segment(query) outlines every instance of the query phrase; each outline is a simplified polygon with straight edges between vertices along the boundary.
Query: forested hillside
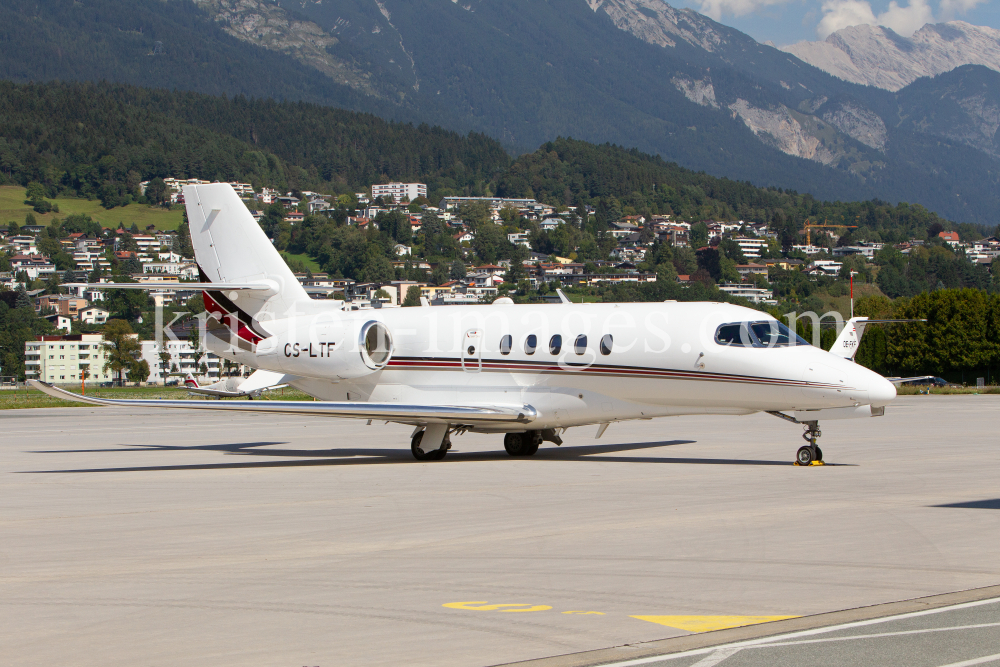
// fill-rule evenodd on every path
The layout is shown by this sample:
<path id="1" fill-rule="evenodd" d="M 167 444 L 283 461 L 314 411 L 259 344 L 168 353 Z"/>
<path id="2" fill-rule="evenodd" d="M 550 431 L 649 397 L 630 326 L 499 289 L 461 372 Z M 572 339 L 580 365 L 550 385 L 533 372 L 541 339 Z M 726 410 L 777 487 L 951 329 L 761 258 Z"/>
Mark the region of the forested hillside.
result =
<path id="1" fill-rule="evenodd" d="M 930 226 L 937 224 L 943 229 L 954 229 L 971 238 L 977 238 L 983 230 L 969 224 L 954 225 L 921 206 L 903 203 L 895 205 L 876 200 L 860 202 L 824 202 L 809 194 L 774 188 L 758 188 L 749 183 L 717 178 L 682 168 L 658 157 L 610 145 L 599 146 L 570 139 L 557 139 L 516 160 L 498 182 L 497 192 L 505 197 L 536 196 L 544 200 L 574 206 L 582 203 L 595 205 L 598 219 L 615 220 L 622 214 L 672 214 L 690 221 L 740 219 L 750 222 L 765 222 L 782 235 L 782 244 L 786 246 L 801 242 L 798 234 L 807 220 L 858 226 L 844 237 L 845 242 L 865 240 L 897 243 L 913 237 L 924 238 Z"/>
<path id="2" fill-rule="evenodd" d="M 36 180 L 54 192 L 68 191 L 84 197 L 99 197 L 108 206 L 120 205 L 136 194 L 139 181 L 166 176 L 226 181 L 235 179 L 279 188 L 352 192 L 373 182 L 399 179 L 424 181 L 437 195 L 478 193 L 510 163 L 500 144 L 482 135 L 463 136 L 437 128 L 388 122 L 371 115 L 303 103 L 221 97 L 108 84 L 60 83 L 27 86 L 0 81 L 0 183 L 24 184 Z"/>
<path id="3" fill-rule="evenodd" d="M 108 81 L 209 93 L 311 101 L 350 107 L 365 106 L 375 111 L 379 103 L 351 87 L 339 84 L 315 70 L 281 54 L 254 47 L 225 33 L 207 14 L 188 1 L 137 0 L 5 0 L 0 5 L 0 78 L 19 82 L 60 80 Z M 381 112 L 395 113 L 388 105 Z"/>

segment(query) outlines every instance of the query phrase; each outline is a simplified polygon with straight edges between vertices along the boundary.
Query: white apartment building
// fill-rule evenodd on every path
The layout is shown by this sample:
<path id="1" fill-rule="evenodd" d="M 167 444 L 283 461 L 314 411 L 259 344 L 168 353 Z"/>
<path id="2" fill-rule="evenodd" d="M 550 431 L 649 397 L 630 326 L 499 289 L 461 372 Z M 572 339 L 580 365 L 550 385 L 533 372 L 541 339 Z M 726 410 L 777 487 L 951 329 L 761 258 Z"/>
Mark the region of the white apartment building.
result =
<path id="1" fill-rule="evenodd" d="M 168 261 L 164 262 L 145 262 L 142 267 L 144 274 L 151 274 L 175 276 L 186 279 L 192 279 L 197 278 L 197 265 L 191 262 Z"/>
<path id="2" fill-rule="evenodd" d="M 807 255 L 818 254 L 825 251 L 827 248 L 820 247 L 813 245 L 792 245 L 792 251 L 798 251 L 803 253 Z"/>
<path id="3" fill-rule="evenodd" d="M 774 305 L 777 303 L 773 296 L 773 291 L 768 289 L 752 287 L 747 284 L 732 283 L 720 285 L 719 290 L 727 293 L 733 296 L 745 298 L 756 304 L 765 303 L 763 304 Z"/>
<path id="4" fill-rule="evenodd" d="M 7 243 L 18 253 L 26 255 L 32 255 L 38 253 L 36 246 L 36 239 L 34 236 L 22 235 L 15 235 L 6 239 Z"/>
<path id="5" fill-rule="evenodd" d="M 240 198 L 245 199 L 251 199 L 255 197 L 255 192 L 251 183 L 229 182 Z"/>
<path id="6" fill-rule="evenodd" d="M 103 366 L 107 359 L 107 355 L 103 348 L 103 339 L 101 334 L 77 334 L 60 336 L 53 335 L 42 336 L 40 340 L 25 342 L 26 378 L 56 383 L 79 383 L 83 372 L 87 372 L 86 385 L 112 381 L 114 374 L 110 371 L 104 373 Z"/>
<path id="7" fill-rule="evenodd" d="M 178 374 L 185 375 L 190 372 L 200 381 L 216 381 L 220 378 L 221 361 L 218 356 L 204 349 L 198 361 L 194 349 L 188 340 L 174 340 L 164 339 L 164 345 L 170 358 L 165 367 L 160 357 L 160 350 L 155 341 L 141 340 L 141 358 L 147 361 L 151 372 L 147 381 L 152 383 L 163 384 L 171 374 Z M 203 362 L 208 370 L 207 374 L 201 374 L 200 367 Z"/>
<path id="8" fill-rule="evenodd" d="M 550 213 L 552 207 L 547 207 L 533 199 L 504 198 L 496 197 L 456 197 L 445 197 L 439 204 L 440 208 L 447 210 L 451 210 L 463 204 L 468 204 L 482 202 L 486 203 L 492 210 L 499 210 L 506 207 L 510 207 L 518 210 L 527 209 L 542 215 L 547 208 Z"/>
<path id="9" fill-rule="evenodd" d="M 411 202 L 418 197 L 427 197 L 427 188 L 425 184 L 419 183 L 393 183 L 375 185 L 372 186 L 372 195 L 374 198 L 383 197 L 392 197 L 395 202 L 399 203 L 405 200 Z"/>
<path id="10" fill-rule="evenodd" d="M 744 256 L 748 258 L 759 258 L 762 250 L 766 248 L 768 244 L 767 239 L 736 237 L 732 239 L 739 245 Z"/>
<path id="11" fill-rule="evenodd" d="M 509 242 L 515 245 L 520 245 L 526 247 L 531 247 L 528 238 L 528 234 L 525 232 L 519 232 L 517 233 L 511 233 L 507 235 Z"/>

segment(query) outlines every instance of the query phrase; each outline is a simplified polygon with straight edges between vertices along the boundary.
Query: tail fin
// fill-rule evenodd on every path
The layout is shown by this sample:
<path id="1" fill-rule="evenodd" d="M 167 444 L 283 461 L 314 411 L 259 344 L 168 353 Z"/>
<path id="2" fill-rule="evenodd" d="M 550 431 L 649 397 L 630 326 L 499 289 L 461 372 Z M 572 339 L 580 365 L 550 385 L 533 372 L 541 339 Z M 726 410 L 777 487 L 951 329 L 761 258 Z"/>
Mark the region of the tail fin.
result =
<path id="1" fill-rule="evenodd" d="M 218 310 L 230 314 L 240 310 L 241 319 L 257 319 L 258 313 L 266 309 L 273 315 L 280 316 L 293 309 L 296 302 L 308 301 L 309 297 L 231 186 L 225 182 L 216 184 L 184 186 L 184 194 L 192 244 L 203 282 L 218 283 L 221 290 L 225 290 L 225 283 L 249 283 L 267 281 L 276 284 L 275 293 L 241 292 L 238 298 L 239 308 L 224 293 L 206 292 L 206 307 L 213 311 L 208 298 L 229 303 L 217 303 Z"/>
<path id="2" fill-rule="evenodd" d="M 869 318 L 865 317 L 854 317 L 846 322 L 841 332 L 831 347 L 830 352 L 844 358 L 853 360 L 856 354 L 864 332 L 865 327 L 868 323 Z"/>
<path id="3" fill-rule="evenodd" d="M 193 375 L 189 372 L 185 378 L 184 384 L 186 387 L 198 389 L 201 386 L 199 384 Z"/>

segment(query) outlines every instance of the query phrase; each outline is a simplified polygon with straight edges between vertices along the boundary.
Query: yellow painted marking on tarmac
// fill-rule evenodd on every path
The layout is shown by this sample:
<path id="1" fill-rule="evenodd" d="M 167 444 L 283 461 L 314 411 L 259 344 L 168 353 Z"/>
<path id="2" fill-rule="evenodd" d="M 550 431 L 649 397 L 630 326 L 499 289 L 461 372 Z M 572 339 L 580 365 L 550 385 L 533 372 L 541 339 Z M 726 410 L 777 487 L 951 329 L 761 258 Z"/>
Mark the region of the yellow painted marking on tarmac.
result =
<path id="1" fill-rule="evenodd" d="M 595 611 L 565 611 L 561 614 L 580 615 L 604 615 L 604 613 Z"/>
<path id="2" fill-rule="evenodd" d="M 542 611 L 549 610 L 553 607 L 544 605 L 533 605 L 526 603 L 490 604 L 486 601 L 469 601 L 465 602 L 458 602 L 446 603 L 441 606 L 449 608 L 468 610 L 487 611 L 520 612 Z"/>
<path id="3" fill-rule="evenodd" d="M 631 616 L 634 618 L 674 628 L 695 632 L 706 632 L 794 618 L 798 616 L 687 616 L 653 615 L 651 616 Z"/>

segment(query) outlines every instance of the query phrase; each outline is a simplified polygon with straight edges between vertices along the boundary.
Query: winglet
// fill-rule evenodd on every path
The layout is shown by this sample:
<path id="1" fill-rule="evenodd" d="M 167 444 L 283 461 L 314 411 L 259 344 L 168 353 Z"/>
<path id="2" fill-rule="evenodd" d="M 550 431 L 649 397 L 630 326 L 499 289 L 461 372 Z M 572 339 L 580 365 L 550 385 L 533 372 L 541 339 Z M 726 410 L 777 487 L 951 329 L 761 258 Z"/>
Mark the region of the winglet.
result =
<path id="1" fill-rule="evenodd" d="M 100 400 L 73 393 L 56 387 L 48 383 L 33 379 L 27 382 L 34 388 L 52 397 L 62 400 L 66 400 L 93 405 L 107 405 Z"/>

